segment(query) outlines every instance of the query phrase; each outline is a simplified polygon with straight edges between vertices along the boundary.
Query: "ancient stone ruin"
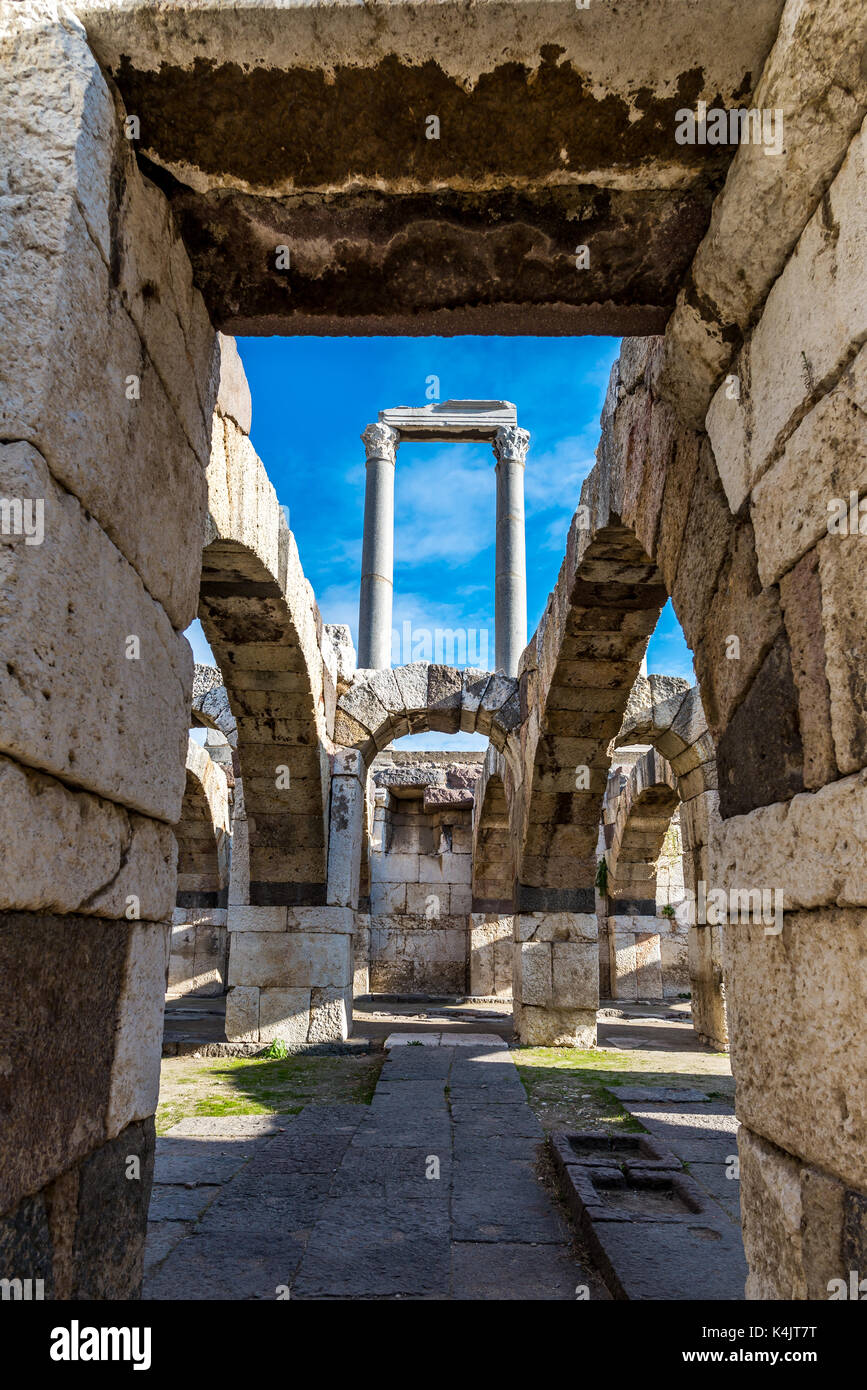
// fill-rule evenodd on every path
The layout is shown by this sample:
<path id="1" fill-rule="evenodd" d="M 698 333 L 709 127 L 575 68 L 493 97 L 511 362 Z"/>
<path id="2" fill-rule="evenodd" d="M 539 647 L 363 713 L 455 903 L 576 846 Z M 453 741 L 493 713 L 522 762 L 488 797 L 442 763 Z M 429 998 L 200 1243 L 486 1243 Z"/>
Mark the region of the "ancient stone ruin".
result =
<path id="1" fill-rule="evenodd" d="M 582 7 L 555 0 L 488 5 L 209 3 L 155 7 L 146 0 L 2 0 L 0 48 L 4 92 L 2 206 L 0 724 L 4 853 L 0 862 L 0 1276 L 42 1279 L 51 1299 L 121 1299 L 140 1293 L 166 998 L 225 999 L 225 1039 L 241 1047 L 342 1045 L 361 995 L 470 996 L 511 1006 L 517 1045 L 593 1048 L 600 1002 L 690 996 L 700 1040 L 732 1051 L 748 1298 L 826 1299 L 830 1280 L 867 1269 L 867 1114 L 863 1036 L 867 918 L 867 355 L 867 31 L 859 0 L 726 0 L 700 13 L 676 0 Z M 252 401 L 232 334 L 625 334 L 601 417 L 595 465 L 580 490 L 554 590 L 528 639 L 522 501 L 527 435 L 503 400 L 384 410 L 364 432 L 367 484 L 358 663 L 346 628 L 323 623 L 294 535 L 250 438 Z M 487 438 L 498 460 L 495 669 L 418 660 L 392 667 L 390 647 L 394 452 L 401 438 Z M 701 106 L 782 114 L 785 136 L 759 122 L 734 142 L 675 139 L 677 112 Z M 697 686 L 641 672 L 646 644 L 669 597 L 694 658 Z M 400 752 L 394 740 L 421 731 L 482 733 L 490 747 L 478 755 Z M 184 632 L 198 614 L 217 665 L 196 670 Z M 389 128 L 359 119 L 388 84 Z M 438 113 L 443 139 L 425 138 L 426 112 Z M 140 1159 L 142 1181 L 125 1180 L 128 1156 Z M 304 467 L 304 428 L 287 443 Z"/>

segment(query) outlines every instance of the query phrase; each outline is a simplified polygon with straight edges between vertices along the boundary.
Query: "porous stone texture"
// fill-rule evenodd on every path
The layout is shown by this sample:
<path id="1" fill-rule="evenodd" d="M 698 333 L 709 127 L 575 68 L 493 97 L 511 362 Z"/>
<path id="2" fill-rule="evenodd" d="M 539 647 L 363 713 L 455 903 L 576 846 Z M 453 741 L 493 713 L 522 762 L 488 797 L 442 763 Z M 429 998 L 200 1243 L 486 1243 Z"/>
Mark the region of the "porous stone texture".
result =
<path id="1" fill-rule="evenodd" d="M 656 618 L 669 596 L 694 655 L 702 696 L 650 691 L 651 712 L 683 806 L 720 794 L 684 813 L 685 889 L 708 870 L 720 819 L 719 871 L 743 890 L 746 875 L 786 872 L 795 900 L 778 935 L 744 922 L 722 932 L 738 1105 L 751 1145 L 743 1194 L 755 1293 L 803 1296 L 841 1263 L 862 1268 L 865 1195 L 862 1030 L 861 774 L 867 761 L 862 536 L 820 525 L 822 504 L 862 487 L 865 222 L 863 21 L 856 0 L 765 2 L 744 15 L 723 4 L 699 29 L 680 3 L 575 10 L 564 3 L 443 20 L 442 6 L 294 7 L 275 24 L 254 10 L 152 13 L 152 6 L 83 5 L 83 22 L 48 0 L 28 0 L 3 11 L 0 58 L 8 81 L 1 260 L 11 310 L 0 348 L 3 498 L 46 505 L 41 544 L 4 526 L 0 746 L 13 809 L 30 820 L 10 837 L 9 902 L 2 923 L 5 1104 L 0 1179 L 4 1234 L 63 1296 L 111 1297 L 134 1292 L 146 1185 L 126 1181 L 118 1145 L 147 1158 L 165 972 L 163 833 L 181 814 L 193 659 L 180 634 L 198 610 L 235 720 L 237 847 L 231 906 L 277 914 L 233 921 L 227 1024 L 242 1038 L 334 1039 L 347 1031 L 353 973 L 374 969 L 376 924 L 448 909 L 417 935 L 466 975 L 470 914 L 513 918 L 515 1023 L 522 1043 L 593 1045 L 598 972 L 596 849 L 611 756 Z M 515 678 L 419 661 L 395 671 L 352 671 L 326 634 L 284 513 L 249 440 L 249 399 L 233 346 L 215 339 L 198 283 L 220 326 L 438 330 L 663 327 L 678 296 L 664 340 L 625 343 L 603 405 L 597 461 L 584 483 L 557 581 Z M 484 795 L 464 782 L 394 780 L 388 797 L 416 788 L 420 816 L 453 836 L 424 853 L 379 845 L 396 877 L 374 884 L 368 865 L 328 863 L 333 745 L 371 760 L 395 738 L 425 728 L 486 733 L 504 761 L 487 769 Z M 749 98 L 787 120 L 782 149 L 680 146 L 666 136 L 678 108 L 707 97 L 735 107 Z M 629 913 L 636 974 L 664 975 L 663 932 L 637 930 L 656 913 Z M 388 93 L 402 135 L 344 119 Z M 689 944 L 707 982 L 717 978 L 716 935 L 698 924 Z M 54 828 L 35 870 L 15 871 L 47 816 Z M 292 248 L 294 273 L 282 276 L 267 253 L 282 236 Z M 369 924 L 367 957 L 352 958 L 355 905 Z M 591 244 L 591 272 L 575 276 L 576 225 Z M 425 142 L 418 112 L 439 111 L 444 139 Z M 142 116 L 141 140 L 125 139 L 123 102 Z M 830 864 L 817 864 L 816 839 L 827 819 Z M 116 915 L 132 895 L 153 917 Z M 426 275 L 405 275 L 423 245 Z M 699 1031 L 720 1026 L 708 1005 Z"/>
<path id="2" fill-rule="evenodd" d="M 861 1281 L 865 1252 L 863 1226 L 859 1218 L 864 1202 L 863 1194 L 815 1167 L 808 1165 L 742 1125 L 738 1132 L 744 1244 L 750 1270 L 746 1285 L 747 1299 L 787 1299 L 827 1300 L 835 1290 L 834 1281 L 842 1281 L 847 1297 L 851 1297 L 851 1271 Z"/>
<path id="3" fill-rule="evenodd" d="M 0 349 L 0 375 L 3 379 L 2 438 L 29 442 L 42 455 L 57 482 L 75 497 L 135 570 L 176 627 L 185 628 L 195 613 L 199 568 L 197 546 L 188 542 L 205 525 L 205 469 L 214 393 L 212 374 L 214 334 L 162 193 L 140 176 L 129 141 L 124 138 L 113 96 L 88 46 L 82 26 L 69 9 L 33 3 L 6 18 L 2 34 L 4 71 L 8 73 L 6 194 L 2 276 L 12 299 L 28 310 L 9 319 Z"/>
<path id="4" fill-rule="evenodd" d="M 786 910 L 818 908 L 829 904 L 844 907 L 867 906 L 867 847 L 864 836 L 867 825 L 867 771 L 833 782 L 813 793 L 801 793 L 787 802 L 761 808 L 751 814 L 732 817 L 717 824 L 710 848 L 710 882 L 719 887 L 758 885 L 778 888 L 784 895 Z"/>
<path id="5" fill-rule="evenodd" d="M 44 459 L 31 444 L 19 443 L 0 446 L 0 489 L 5 496 L 43 500 L 45 535 L 42 545 L 28 545 L 23 535 L 3 535 L 4 583 L 0 614 L 4 650 L 9 654 L 0 671 L 0 741 L 6 754 L 82 788 L 169 823 L 177 820 L 181 803 L 193 665 L 189 645 L 173 628 L 163 608 L 150 597 L 138 574 L 78 501 L 54 481 Z M 164 757 L 151 756 L 152 726 L 162 729 Z M 93 700 L 93 673 L 99 672 L 101 699 Z"/>
<path id="6" fill-rule="evenodd" d="M 215 336 L 163 192 L 143 177 L 122 127 L 120 109 L 73 12 L 48 0 L 30 0 L 0 15 L 4 102 L 2 275 L 12 306 L 0 346 L 2 437 L 0 493 L 43 509 L 39 537 L 3 527 L 2 669 L 0 696 L 5 804 L 17 821 L 4 864 L 2 950 L 4 1112 L 1 1209 L 14 1224 L 26 1204 L 33 1246 L 50 1247 L 50 1288 L 54 1298 L 128 1298 L 138 1294 L 149 1188 L 166 977 L 168 924 L 175 896 L 175 851 L 170 830 L 181 812 L 193 662 L 182 631 L 195 616 L 206 512 L 206 468 L 217 379 L 213 367 Z M 141 1159 L 140 1174 L 128 1176 L 127 1155 Z"/>
<path id="7" fill-rule="evenodd" d="M 229 956 L 226 1034 L 229 1041 L 270 1042 L 279 1038 L 291 1046 L 304 1042 L 336 1042 L 348 1036 L 352 1013 L 353 944 L 354 912 L 344 907 L 261 907 L 229 908 Z"/>
<path id="8" fill-rule="evenodd" d="M 16 994 L 5 1002 L 4 1054 L 5 1122 L 3 1127 L 0 1211 L 12 1214 L 27 1193 L 34 1213 L 49 1205 L 49 1228 L 40 1239 L 51 1243 L 62 1268 L 55 1271 L 55 1297 L 130 1297 L 137 1291 L 142 1248 L 129 1223 L 143 1235 L 150 1185 L 148 1146 L 158 1083 L 166 957 L 166 929 L 156 924 L 105 921 L 93 917 L 5 912 L 0 927 L 2 979 L 16 979 Z M 128 1181 L 121 1153 L 142 1155 L 141 1179 Z M 16 1262 L 15 1275 L 43 1277 L 28 1261 Z M 68 1249 L 74 1231 L 80 1266 L 71 1274 L 76 1258 Z M 61 1212 L 71 1201 L 76 1213 L 70 1224 Z M 74 1288 L 101 1289 L 102 1293 L 73 1293 Z"/>
<path id="9" fill-rule="evenodd" d="M 740 143 L 728 174 L 724 196 L 717 199 L 709 227 L 691 268 L 689 285 L 682 288 L 669 324 L 656 380 L 660 390 L 690 426 L 700 428 L 713 395 L 741 340 L 755 321 L 765 299 L 786 266 L 807 223 L 824 200 L 867 110 L 867 87 L 863 67 L 863 18 L 857 0 L 838 0 L 819 6 L 792 0 L 783 9 L 777 34 L 753 95 L 753 108 L 768 112 L 783 111 L 784 131 L 779 153 L 769 158 L 761 142 Z"/>
<path id="10" fill-rule="evenodd" d="M 434 663 L 417 662 L 391 671 L 359 670 L 338 702 L 334 730 L 335 743 L 358 749 L 367 763 L 395 739 L 411 732 L 433 731 L 455 733 L 461 730 L 486 734 L 496 748 L 503 748 L 510 733 L 515 732 L 521 723 L 517 681 L 510 677 L 448 667 Z"/>
<path id="11" fill-rule="evenodd" d="M 512 988 L 513 918 L 509 916 L 473 912 L 470 916 L 469 993 L 474 996 L 511 999 Z"/>
<path id="12" fill-rule="evenodd" d="M 246 865 L 232 897 L 261 904 L 325 905 L 326 899 L 326 825 L 330 772 L 327 742 L 337 696 L 329 665 L 323 658 L 323 625 L 313 593 L 303 573 L 295 541 L 265 470 L 249 440 L 232 418 L 218 414 L 215 418 L 208 471 L 209 525 L 203 560 L 199 617 L 224 677 L 228 700 L 237 722 L 237 753 L 243 781 L 243 813 L 246 820 Z"/>
<path id="13" fill-rule="evenodd" d="M 766 935 L 764 926 L 742 922 L 726 927 L 724 941 L 733 1070 L 737 1083 L 737 1114 L 755 1132 L 776 1145 L 863 1191 L 867 1186 L 867 1162 L 863 1142 L 865 1108 L 862 1059 L 856 1042 L 865 1005 L 865 930 L 867 915 L 863 909 L 821 909 L 810 912 L 786 911 L 781 935 Z"/>
<path id="14" fill-rule="evenodd" d="M 89 915 L 118 919 L 137 899 L 137 914 L 142 920 L 164 921 L 171 915 L 175 892 L 176 844 L 169 825 L 128 811 L 110 800 L 69 789 L 62 781 L 0 756 L 0 797 L 7 829 L 0 869 L 0 900 L 7 909 L 64 913 L 86 911 Z"/>
<path id="15" fill-rule="evenodd" d="M 564 912 L 522 913 L 514 918 L 515 941 L 513 959 L 513 1005 L 516 1025 L 523 1041 L 531 1045 L 595 1047 L 595 1012 L 599 999 L 597 928 L 596 915 Z"/>

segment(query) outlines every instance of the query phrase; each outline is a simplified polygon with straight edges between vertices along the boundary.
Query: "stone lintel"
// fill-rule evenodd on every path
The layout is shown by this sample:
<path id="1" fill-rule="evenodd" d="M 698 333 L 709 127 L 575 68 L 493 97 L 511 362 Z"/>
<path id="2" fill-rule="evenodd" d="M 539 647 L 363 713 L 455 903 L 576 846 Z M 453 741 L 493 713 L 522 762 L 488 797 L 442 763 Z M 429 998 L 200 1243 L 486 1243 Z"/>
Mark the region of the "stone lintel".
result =
<path id="1" fill-rule="evenodd" d="M 517 426 L 517 412 L 514 404 L 507 401 L 483 400 L 452 400 L 423 407 L 396 407 L 379 411 L 378 421 L 400 432 L 402 439 L 416 441 L 469 439 L 493 442 L 500 427 Z"/>

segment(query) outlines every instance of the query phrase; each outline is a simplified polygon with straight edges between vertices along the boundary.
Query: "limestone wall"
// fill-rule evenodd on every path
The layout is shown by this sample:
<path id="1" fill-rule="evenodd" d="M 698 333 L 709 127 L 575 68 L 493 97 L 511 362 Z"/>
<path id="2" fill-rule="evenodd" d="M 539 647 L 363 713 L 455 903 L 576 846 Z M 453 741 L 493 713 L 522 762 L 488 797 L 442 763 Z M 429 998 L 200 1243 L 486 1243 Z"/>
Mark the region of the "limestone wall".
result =
<path id="1" fill-rule="evenodd" d="M 464 996 L 471 988 L 472 830 L 473 786 L 481 771 L 481 755 L 464 755 L 459 763 L 446 753 L 411 754 L 398 752 L 379 756 L 372 765 L 373 819 L 369 848 L 369 914 L 368 981 L 370 993 Z M 477 955 L 483 943 L 477 927 L 475 943 Z"/>
<path id="2" fill-rule="evenodd" d="M 720 742 L 720 819 L 710 839 L 710 879 L 728 887 L 762 886 L 782 890 L 785 905 L 782 932 L 748 922 L 724 928 L 723 943 L 740 1135 L 742 1197 L 750 1297 L 827 1297 L 827 1280 L 867 1266 L 863 1219 L 867 1195 L 864 1053 L 867 801 L 867 721 L 864 502 L 851 508 L 867 491 L 867 129 L 860 127 L 828 188 L 809 218 L 729 370 L 738 390 L 719 386 L 707 415 L 707 428 L 729 507 L 751 518 L 755 531 L 754 589 L 779 596 L 784 628 L 757 669 L 753 685 L 733 714 L 727 690 L 717 690 L 709 722 L 728 729 Z M 774 707 L 787 742 L 757 762 L 752 725 L 767 707 Z"/>
<path id="3" fill-rule="evenodd" d="M 688 926 L 673 915 L 685 898 L 676 776 L 665 760 L 652 750 L 639 751 L 628 773 L 618 765 L 612 768 L 603 805 L 603 842 L 608 876 L 606 893 L 599 918 L 600 958 L 607 954 L 605 975 L 611 999 L 671 999 L 689 993 Z"/>
<path id="4" fill-rule="evenodd" d="M 46 1297 L 115 1298 L 138 1294 L 151 1180 L 169 925 L 175 902 L 175 824 L 182 808 L 193 661 L 182 633 L 196 613 L 206 508 L 206 471 L 220 365 L 213 331 L 162 193 L 139 173 L 116 103 L 74 14 L 45 0 L 29 0 L 0 14 L 0 64 L 6 85 L 3 146 L 4 234 L 0 257 L 6 311 L 0 343 L 0 493 L 44 507 L 44 537 L 35 545 L 16 533 L 2 536 L 4 583 L 0 611 L 0 755 L 6 847 L 0 879 L 0 1009 L 5 1097 L 0 1149 L 0 1237 L 5 1274 L 44 1279 Z"/>

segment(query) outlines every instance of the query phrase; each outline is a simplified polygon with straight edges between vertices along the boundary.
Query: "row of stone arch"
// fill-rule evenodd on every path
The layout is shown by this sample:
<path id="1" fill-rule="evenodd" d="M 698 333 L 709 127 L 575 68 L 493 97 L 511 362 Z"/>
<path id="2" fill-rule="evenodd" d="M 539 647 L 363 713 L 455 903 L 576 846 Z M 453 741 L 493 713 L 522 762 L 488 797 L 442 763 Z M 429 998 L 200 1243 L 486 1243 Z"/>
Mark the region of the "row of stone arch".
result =
<path id="1" fill-rule="evenodd" d="M 394 670 L 341 672 L 277 497 L 235 411 L 218 406 L 208 478 L 209 518 L 198 616 L 219 665 L 225 695 L 203 690 L 202 708 L 220 699 L 224 708 L 202 716 L 220 726 L 232 744 L 236 772 L 234 907 L 273 909 L 357 908 L 357 849 L 346 846 L 361 834 L 364 772 L 371 759 L 397 737 L 424 729 L 482 731 L 492 740 L 476 820 L 474 904 L 480 912 L 511 912 L 516 920 L 516 1023 L 537 1040 L 577 1040 L 592 1033 L 599 990 L 595 979 L 597 839 L 613 744 L 620 736 L 638 739 L 639 725 L 624 717 L 650 634 L 671 591 L 713 691 L 716 668 L 702 644 L 693 591 L 678 575 L 695 564 L 684 515 L 722 494 L 705 441 L 680 426 L 648 385 L 655 340 L 628 344 L 613 376 L 602 420 L 602 446 L 571 525 L 558 581 L 520 664 L 518 678 L 420 663 Z M 650 741 L 669 757 L 681 799 L 689 800 L 715 776 L 714 748 L 697 691 L 659 719 Z M 344 835 L 334 819 L 332 775 L 341 798 L 354 786 Z M 352 862 L 346 883 L 338 884 L 345 858 Z M 528 986 L 522 995 L 522 960 L 526 961 Z M 251 973 L 239 987 L 254 990 Z M 742 544 L 743 525 L 731 526 Z"/>

